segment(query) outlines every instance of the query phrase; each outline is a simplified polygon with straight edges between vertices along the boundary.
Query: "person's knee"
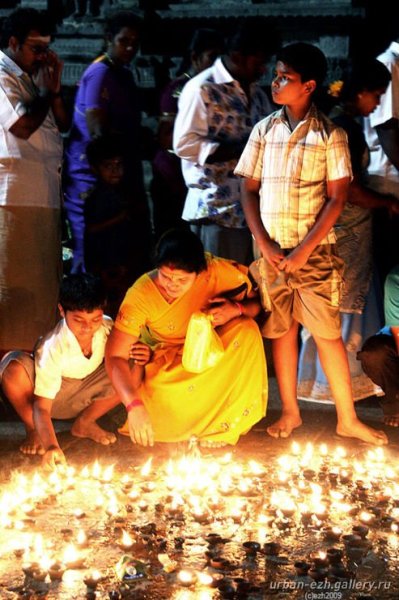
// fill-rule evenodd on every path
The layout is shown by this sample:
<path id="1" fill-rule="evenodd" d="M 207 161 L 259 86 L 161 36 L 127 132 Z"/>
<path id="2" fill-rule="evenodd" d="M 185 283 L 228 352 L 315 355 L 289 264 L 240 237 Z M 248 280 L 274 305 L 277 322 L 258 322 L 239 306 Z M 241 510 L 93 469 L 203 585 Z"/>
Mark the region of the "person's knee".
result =
<path id="1" fill-rule="evenodd" d="M 26 394 L 30 395 L 33 394 L 33 386 L 24 366 L 15 360 L 11 360 L 5 369 L 2 376 L 2 388 L 5 394 L 11 402 L 16 393 L 21 396 Z"/>
<path id="2" fill-rule="evenodd" d="M 389 340 L 384 339 L 387 336 L 377 335 L 367 339 L 363 346 L 361 351 L 357 355 L 358 360 L 360 360 L 363 368 L 366 372 L 379 367 L 385 364 L 389 356 L 393 350 Z"/>

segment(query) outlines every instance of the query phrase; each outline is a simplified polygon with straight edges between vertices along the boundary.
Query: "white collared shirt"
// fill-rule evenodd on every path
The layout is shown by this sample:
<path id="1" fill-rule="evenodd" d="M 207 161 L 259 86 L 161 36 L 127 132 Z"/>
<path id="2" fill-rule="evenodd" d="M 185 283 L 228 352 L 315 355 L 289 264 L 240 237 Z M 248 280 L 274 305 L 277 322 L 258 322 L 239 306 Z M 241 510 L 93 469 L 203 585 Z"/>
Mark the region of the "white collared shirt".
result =
<path id="1" fill-rule="evenodd" d="M 39 128 L 26 140 L 17 137 L 10 132 L 10 128 L 26 113 L 26 107 L 37 95 L 37 91 L 30 77 L 9 57 L 4 52 L 0 51 L 0 205 L 15 206 L 26 206 L 60 208 L 61 196 L 61 177 L 62 139 L 58 129 L 51 108 Z"/>
<path id="2" fill-rule="evenodd" d="M 393 118 L 399 120 L 399 42 L 392 42 L 387 50 L 376 58 L 389 69 L 392 78 L 385 92 L 381 97 L 380 103 L 370 115 L 364 119 L 364 129 L 366 140 L 370 150 L 370 162 L 368 168 L 369 175 L 377 175 L 395 181 L 399 184 L 399 172 L 390 161 L 381 147 L 375 127 L 383 124 Z"/>
<path id="3" fill-rule="evenodd" d="M 35 395 L 50 399 L 54 399 L 61 387 L 63 377 L 78 379 L 83 379 L 95 371 L 104 360 L 105 345 L 113 324 L 111 317 L 104 316 L 102 325 L 93 336 L 92 345 L 92 355 L 88 358 L 84 356 L 78 341 L 67 325 L 64 319 L 60 320 L 56 327 L 43 338 L 35 352 Z"/>
<path id="4" fill-rule="evenodd" d="M 182 160 L 182 170 L 188 191 L 182 219 L 190 221 L 206 218 L 226 227 L 241 228 L 246 226 L 245 220 L 240 200 L 240 182 L 233 172 L 238 159 L 210 164 L 206 162 L 208 156 L 214 152 L 223 140 L 240 141 L 247 138 L 254 124 L 273 110 L 267 96 L 256 83 L 251 85 L 251 103 L 238 82 L 233 79 L 219 57 L 212 66 L 198 74 L 186 83 L 179 98 L 178 111 L 174 127 L 174 151 Z"/>

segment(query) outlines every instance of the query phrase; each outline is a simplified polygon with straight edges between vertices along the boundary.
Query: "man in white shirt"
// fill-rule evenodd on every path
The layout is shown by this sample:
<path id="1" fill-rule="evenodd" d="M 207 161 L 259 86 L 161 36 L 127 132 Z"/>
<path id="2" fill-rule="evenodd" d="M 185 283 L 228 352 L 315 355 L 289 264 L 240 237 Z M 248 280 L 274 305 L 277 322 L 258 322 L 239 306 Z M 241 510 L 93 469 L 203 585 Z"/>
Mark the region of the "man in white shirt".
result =
<path id="1" fill-rule="evenodd" d="M 75 419 L 71 432 L 76 437 L 88 438 L 105 446 L 116 441 L 116 436 L 97 425 L 96 420 L 120 403 L 106 372 L 104 365 L 105 344 L 113 324 L 112 319 L 103 315 L 103 308 L 106 300 L 104 290 L 99 279 L 89 274 L 76 274 L 64 279 L 60 289 L 59 308 L 62 319 L 51 332 L 39 341 L 34 356 L 16 351 L 7 353 L 0 364 L 0 377 L 4 392 L 24 423 L 26 431 L 26 439 L 19 449 L 25 454 L 43 454 L 43 463 L 52 468 L 58 463 L 65 463 L 65 457 L 59 446 L 51 419 Z M 150 351 L 146 344 L 136 343 L 131 349 L 131 356 L 134 360 L 132 371 L 136 377 L 142 376 L 142 366 L 148 362 Z"/>
<path id="2" fill-rule="evenodd" d="M 376 108 L 364 121 L 364 127 L 366 140 L 370 149 L 370 162 L 368 167 L 369 179 L 369 186 L 378 192 L 394 195 L 399 201 L 399 38 L 397 38 L 377 59 L 387 67 L 391 74 L 391 81 L 388 86 L 385 94 L 381 96 L 380 104 Z M 375 229 L 374 249 L 380 273 L 381 282 L 385 281 L 387 274 L 399 261 L 399 219 L 398 215 L 387 216 L 384 210 L 374 214 Z"/>
<path id="3" fill-rule="evenodd" d="M 252 259 L 252 238 L 246 223 L 240 200 L 240 179 L 233 172 L 254 124 L 273 110 L 267 96 L 255 82 L 265 72 L 265 64 L 276 44 L 276 34 L 261 21 L 245 20 L 228 41 L 226 54 L 215 61 L 214 65 L 192 78 L 184 87 L 180 97 L 174 129 L 174 151 L 182 160 L 182 170 L 188 190 L 182 217 L 203 242 L 205 250 L 222 257 L 235 260 L 243 264 L 249 264 Z"/>
<path id="4" fill-rule="evenodd" d="M 60 198 L 62 143 L 60 132 L 68 130 L 68 119 L 60 94 L 62 63 L 49 47 L 51 26 L 48 15 L 31 8 L 23 8 L 12 12 L 3 24 L 3 38 L 8 45 L 0 54 L 0 324 L 0 356 L 6 350 L 17 348 L 31 350 L 37 338 L 54 326 L 61 271 Z"/>

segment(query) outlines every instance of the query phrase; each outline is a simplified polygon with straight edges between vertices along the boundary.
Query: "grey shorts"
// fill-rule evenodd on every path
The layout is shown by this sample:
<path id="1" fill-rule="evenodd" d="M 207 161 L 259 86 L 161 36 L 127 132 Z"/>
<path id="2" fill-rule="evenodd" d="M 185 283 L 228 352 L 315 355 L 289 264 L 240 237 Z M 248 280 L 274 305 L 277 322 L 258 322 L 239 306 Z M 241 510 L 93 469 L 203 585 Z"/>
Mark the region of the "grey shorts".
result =
<path id="1" fill-rule="evenodd" d="M 96 370 L 83 379 L 76 379 L 63 377 L 61 387 L 52 403 L 51 417 L 58 419 L 69 419 L 75 417 L 96 400 L 100 400 L 115 395 L 115 391 L 107 374 L 103 362 Z M 34 388 L 35 376 L 35 368 L 33 356 L 25 352 L 17 351 L 13 351 L 7 353 L 0 362 L 0 381 L 7 366 L 14 360 L 23 366 Z"/>

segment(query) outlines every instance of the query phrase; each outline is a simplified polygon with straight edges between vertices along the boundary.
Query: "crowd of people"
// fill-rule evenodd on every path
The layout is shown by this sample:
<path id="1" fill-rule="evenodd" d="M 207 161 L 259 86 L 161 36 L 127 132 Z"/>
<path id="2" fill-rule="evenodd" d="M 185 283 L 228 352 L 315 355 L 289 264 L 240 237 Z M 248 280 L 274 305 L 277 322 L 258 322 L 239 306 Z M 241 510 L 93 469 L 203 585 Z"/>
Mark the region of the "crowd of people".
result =
<path id="1" fill-rule="evenodd" d="M 115 433 L 102 429 L 96 420 L 121 403 L 126 409 L 126 423 L 118 430 L 140 445 L 196 439 L 204 448 L 233 444 L 267 414 L 267 369 L 262 336 L 271 339 L 273 359 L 282 405 L 281 417 L 266 430 L 273 437 L 287 438 L 302 423 L 298 399 L 335 402 L 338 434 L 378 445 L 387 443 L 386 433 L 369 427 L 357 417 L 354 400 L 380 393 L 385 425 L 399 427 L 398 354 L 398 243 L 399 187 L 398 89 L 399 40 L 377 59 L 352 57 L 340 81 L 331 86 L 332 109 L 328 117 L 321 108 L 328 63 L 324 53 L 314 45 L 302 42 L 281 46 L 276 31 L 265 36 L 260 20 L 244 19 L 226 39 L 216 30 L 198 30 L 193 38 L 186 70 L 168 84 L 161 96 L 159 126 L 152 142 L 153 182 L 147 191 L 141 162 L 148 152 L 148 139 L 141 123 L 140 93 L 130 67 L 140 45 L 142 20 L 130 12 L 115 12 L 105 22 L 105 52 L 85 70 L 77 86 L 71 120 L 62 99 L 62 62 L 50 48 L 53 31 L 46 13 L 24 7 L 11 13 L 4 23 L 0 61 L 0 345 L 0 379 L 3 393 L 25 424 L 26 438 L 19 448 L 26 454 L 40 454 L 49 468 L 66 462 L 51 419 L 75 419 L 70 433 L 106 445 L 116 441 Z M 73 256 L 70 273 L 61 273 L 61 225 L 64 217 L 71 233 Z M 258 84 L 272 55 L 276 57 L 270 94 Z M 197 352 L 202 340 L 208 361 L 189 369 L 185 356 Z M 212 331 L 220 347 L 217 357 L 210 348 Z M 383 283 L 385 287 L 385 324 L 381 316 Z M 197 326 L 198 343 L 193 345 L 189 333 Z"/>

